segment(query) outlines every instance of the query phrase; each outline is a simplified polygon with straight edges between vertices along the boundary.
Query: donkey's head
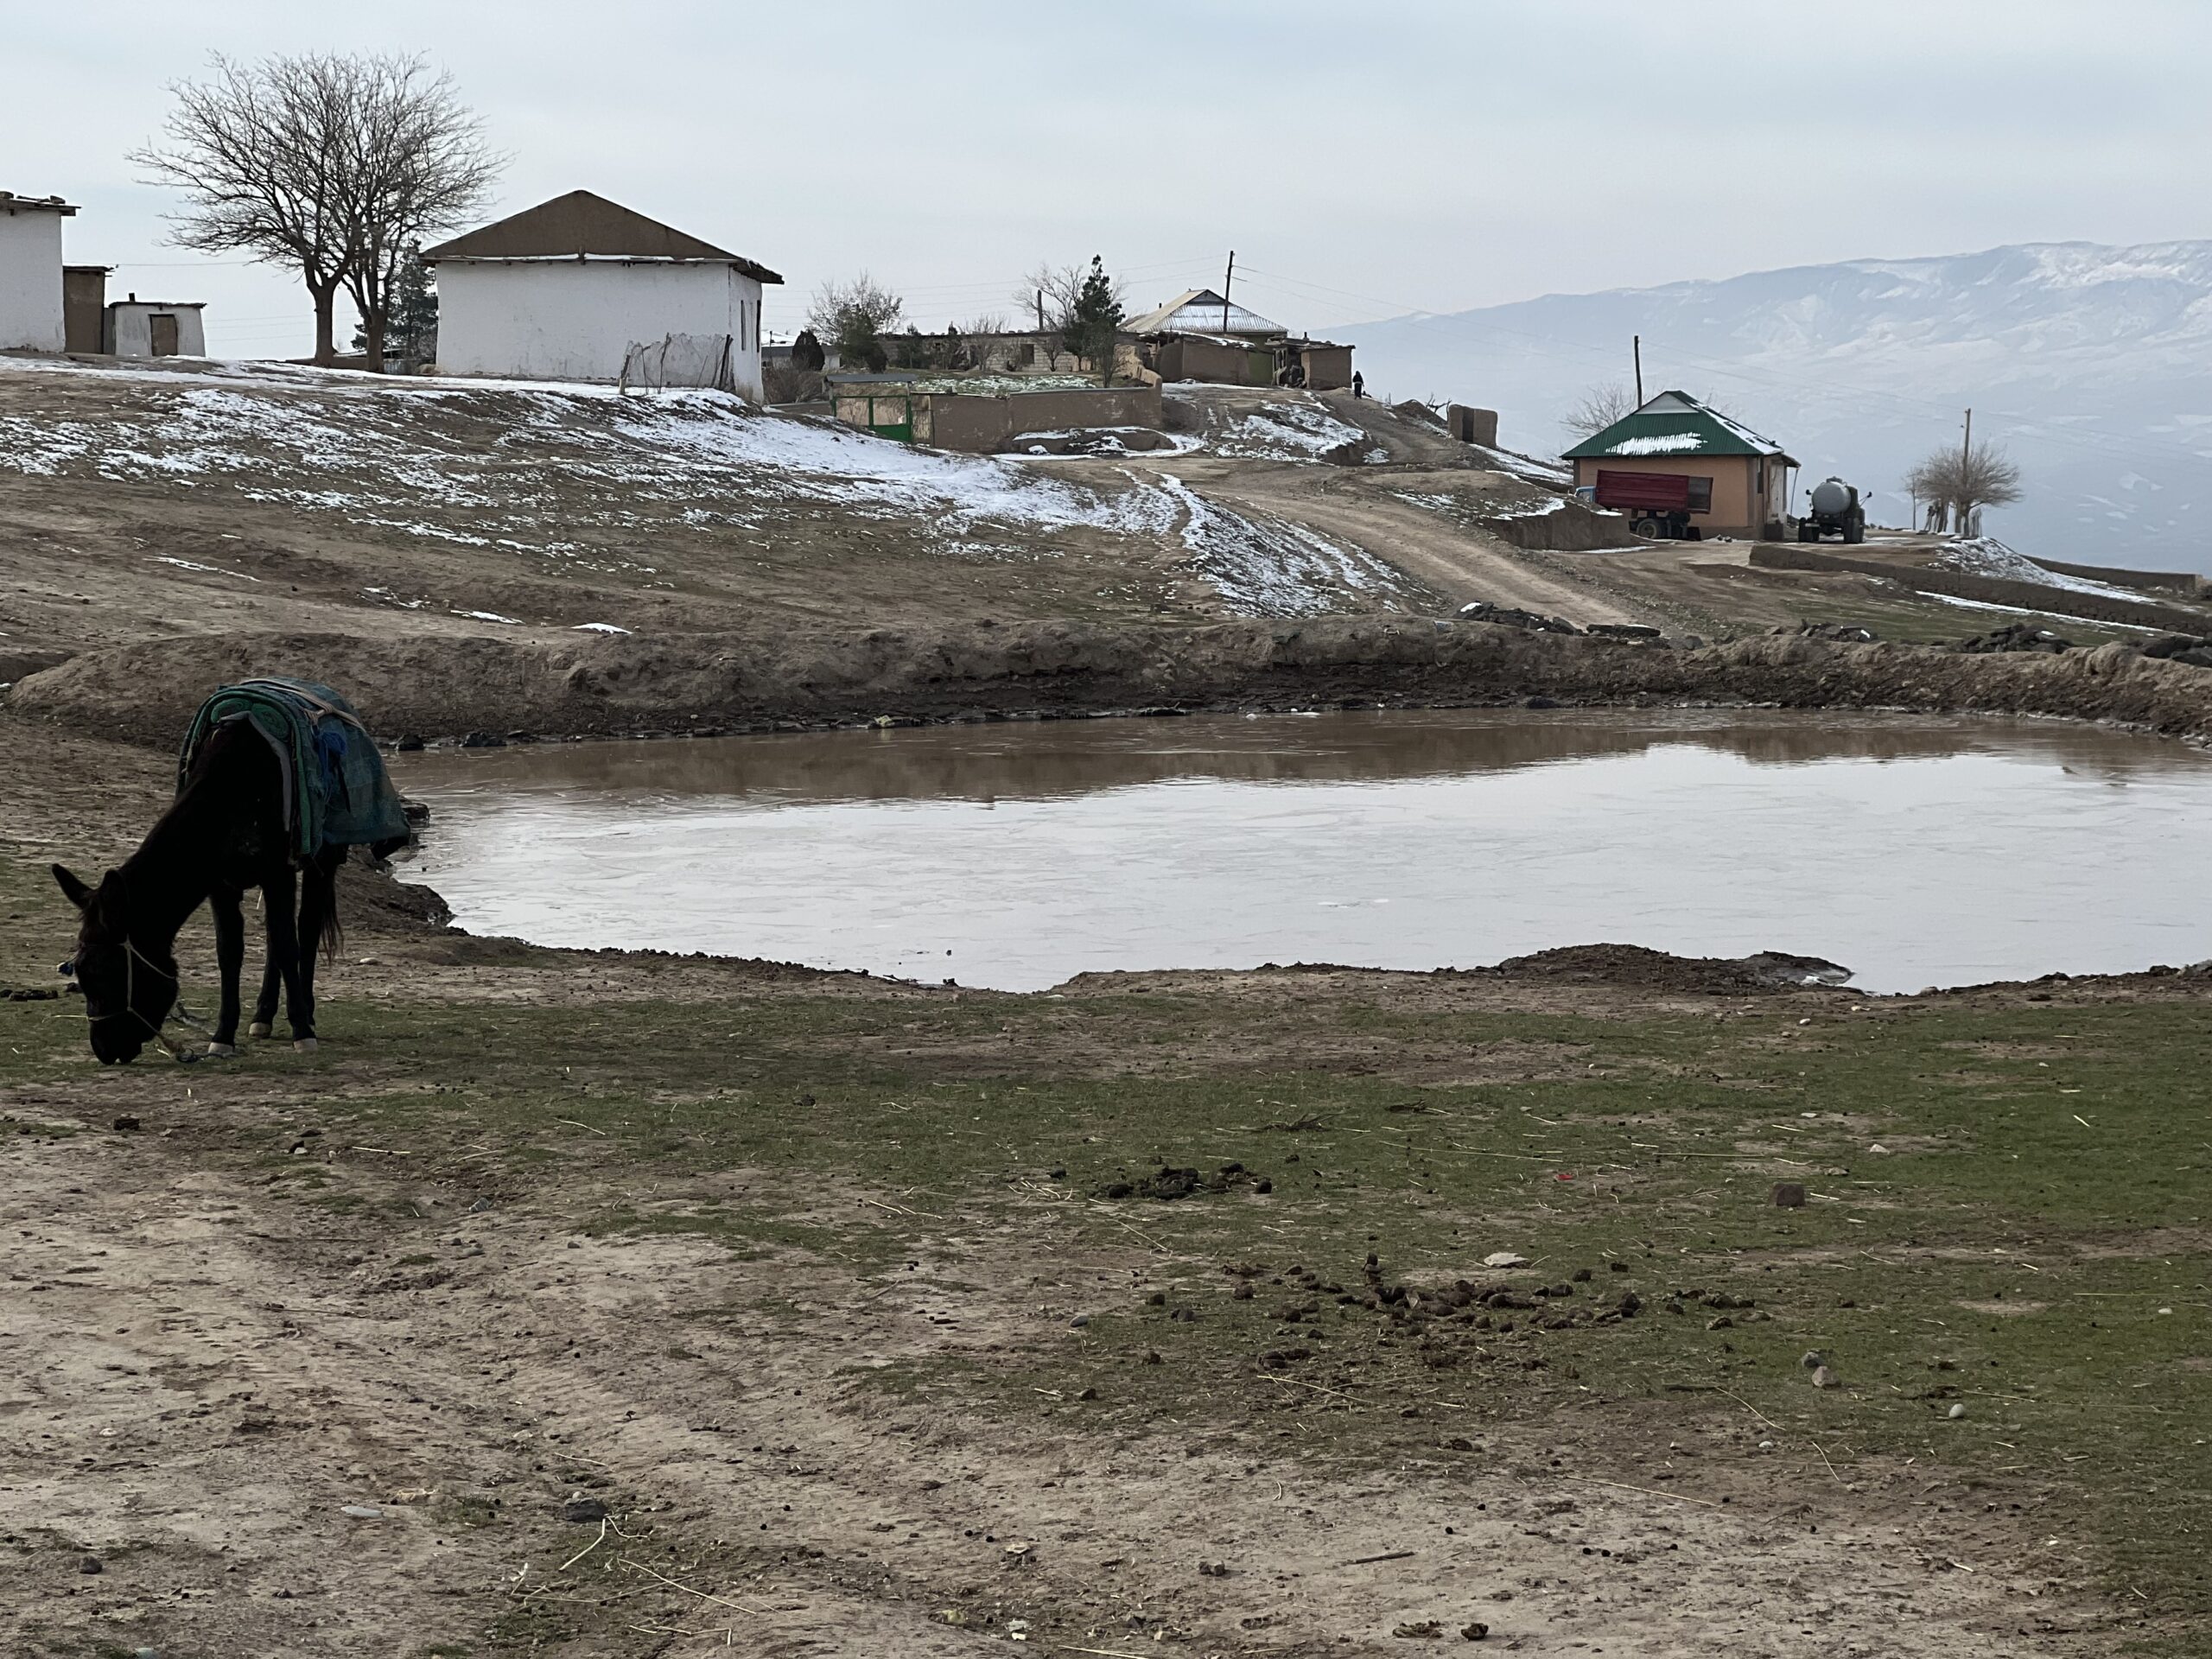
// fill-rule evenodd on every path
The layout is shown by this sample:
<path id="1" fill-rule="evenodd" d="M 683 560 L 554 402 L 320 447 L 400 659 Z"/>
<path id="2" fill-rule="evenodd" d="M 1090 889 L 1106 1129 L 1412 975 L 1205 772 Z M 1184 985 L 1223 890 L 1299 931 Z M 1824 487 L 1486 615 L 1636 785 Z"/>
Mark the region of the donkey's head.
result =
<path id="1" fill-rule="evenodd" d="M 90 887 L 63 866 L 52 866 L 57 884 L 80 912 L 81 921 L 73 956 L 61 971 L 75 978 L 84 997 L 92 1052 L 103 1064 L 125 1064 L 136 1059 L 149 1038 L 158 1037 L 178 993 L 175 963 L 166 947 L 150 950 L 132 940 L 126 886 L 118 871 L 107 871 L 97 887 Z"/>

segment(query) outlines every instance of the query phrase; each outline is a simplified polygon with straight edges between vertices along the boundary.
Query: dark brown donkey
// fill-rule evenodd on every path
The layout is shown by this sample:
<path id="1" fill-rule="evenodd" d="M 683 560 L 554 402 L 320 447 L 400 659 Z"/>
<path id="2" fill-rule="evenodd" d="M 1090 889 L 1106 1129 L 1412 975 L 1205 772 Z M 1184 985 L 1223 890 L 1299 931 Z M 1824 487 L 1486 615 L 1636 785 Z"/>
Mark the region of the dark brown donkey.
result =
<path id="1" fill-rule="evenodd" d="M 59 863 L 52 867 L 56 881 L 83 914 L 72 970 L 83 993 L 93 1052 L 103 1064 L 129 1063 L 154 1039 L 183 1056 L 162 1033 L 178 1003 L 180 985 L 173 944 L 182 925 L 204 900 L 212 907 L 222 983 L 219 1014 L 205 1052 L 217 1056 L 235 1055 L 245 936 L 241 899 L 247 888 L 259 888 L 264 899 L 268 955 L 250 1034 L 270 1035 L 280 986 L 296 1049 L 315 1049 L 313 969 L 318 947 L 338 941 L 334 880 L 346 848 L 327 846 L 296 871 L 285 819 L 283 777 L 274 750 L 245 721 L 219 727 L 203 744 L 176 798 L 131 856 L 91 887 Z"/>

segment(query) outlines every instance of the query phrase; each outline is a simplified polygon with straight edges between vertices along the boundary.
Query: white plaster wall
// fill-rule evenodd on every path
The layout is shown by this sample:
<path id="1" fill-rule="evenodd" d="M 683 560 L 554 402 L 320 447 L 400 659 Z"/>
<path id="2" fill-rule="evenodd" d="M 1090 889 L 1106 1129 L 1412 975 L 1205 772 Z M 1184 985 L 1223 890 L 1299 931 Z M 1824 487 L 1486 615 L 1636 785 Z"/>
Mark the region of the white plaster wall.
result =
<path id="1" fill-rule="evenodd" d="M 109 326 L 112 333 L 107 346 L 116 356 L 146 357 L 152 355 L 151 319 L 156 313 L 175 316 L 178 323 L 177 356 L 199 357 L 206 356 L 202 314 L 197 307 L 181 308 L 124 302 L 110 306 Z"/>
<path id="2" fill-rule="evenodd" d="M 0 209 L 0 348 L 61 352 L 65 343 L 62 302 L 62 215 L 53 212 Z"/>
<path id="3" fill-rule="evenodd" d="M 443 372 L 554 380 L 613 382 L 620 378 L 628 345 L 653 342 L 671 333 L 732 335 L 734 375 L 740 392 L 758 402 L 761 395 L 760 340 L 760 284 L 728 265 L 562 261 L 498 262 L 440 261 L 435 270 L 439 300 L 438 368 Z"/>

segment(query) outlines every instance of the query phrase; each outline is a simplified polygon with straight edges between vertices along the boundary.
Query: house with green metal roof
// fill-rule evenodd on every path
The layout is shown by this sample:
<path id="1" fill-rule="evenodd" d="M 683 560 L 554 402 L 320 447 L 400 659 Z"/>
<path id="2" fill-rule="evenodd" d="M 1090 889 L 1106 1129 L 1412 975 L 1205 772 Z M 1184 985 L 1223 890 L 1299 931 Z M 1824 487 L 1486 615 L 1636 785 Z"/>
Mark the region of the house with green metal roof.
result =
<path id="1" fill-rule="evenodd" d="M 1573 466 L 1576 486 L 1592 491 L 1597 504 L 1630 515 L 1647 534 L 1737 537 L 1750 539 L 1781 535 L 1795 461 L 1777 443 L 1680 391 L 1667 391 L 1567 450 L 1563 458 Z"/>

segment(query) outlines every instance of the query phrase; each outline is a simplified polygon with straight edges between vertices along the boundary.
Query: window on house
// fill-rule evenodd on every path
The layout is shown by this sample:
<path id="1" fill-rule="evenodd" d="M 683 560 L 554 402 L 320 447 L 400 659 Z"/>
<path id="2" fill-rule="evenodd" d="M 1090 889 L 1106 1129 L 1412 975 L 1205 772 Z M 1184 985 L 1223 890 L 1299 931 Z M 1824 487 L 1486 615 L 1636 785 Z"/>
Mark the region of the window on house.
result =
<path id="1" fill-rule="evenodd" d="M 1712 509 L 1713 481 L 1709 477 L 1693 477 L 1688 481 L 1688 509 L 1694 512 L 1709 512 Z"/>
<path id="2" fill-rule="evenodd" d="M 1756 466 L 1756 490 L 1758 494 L 1763 497 L 1767 491 L 1766 470 L 1763 461 Z"/>

